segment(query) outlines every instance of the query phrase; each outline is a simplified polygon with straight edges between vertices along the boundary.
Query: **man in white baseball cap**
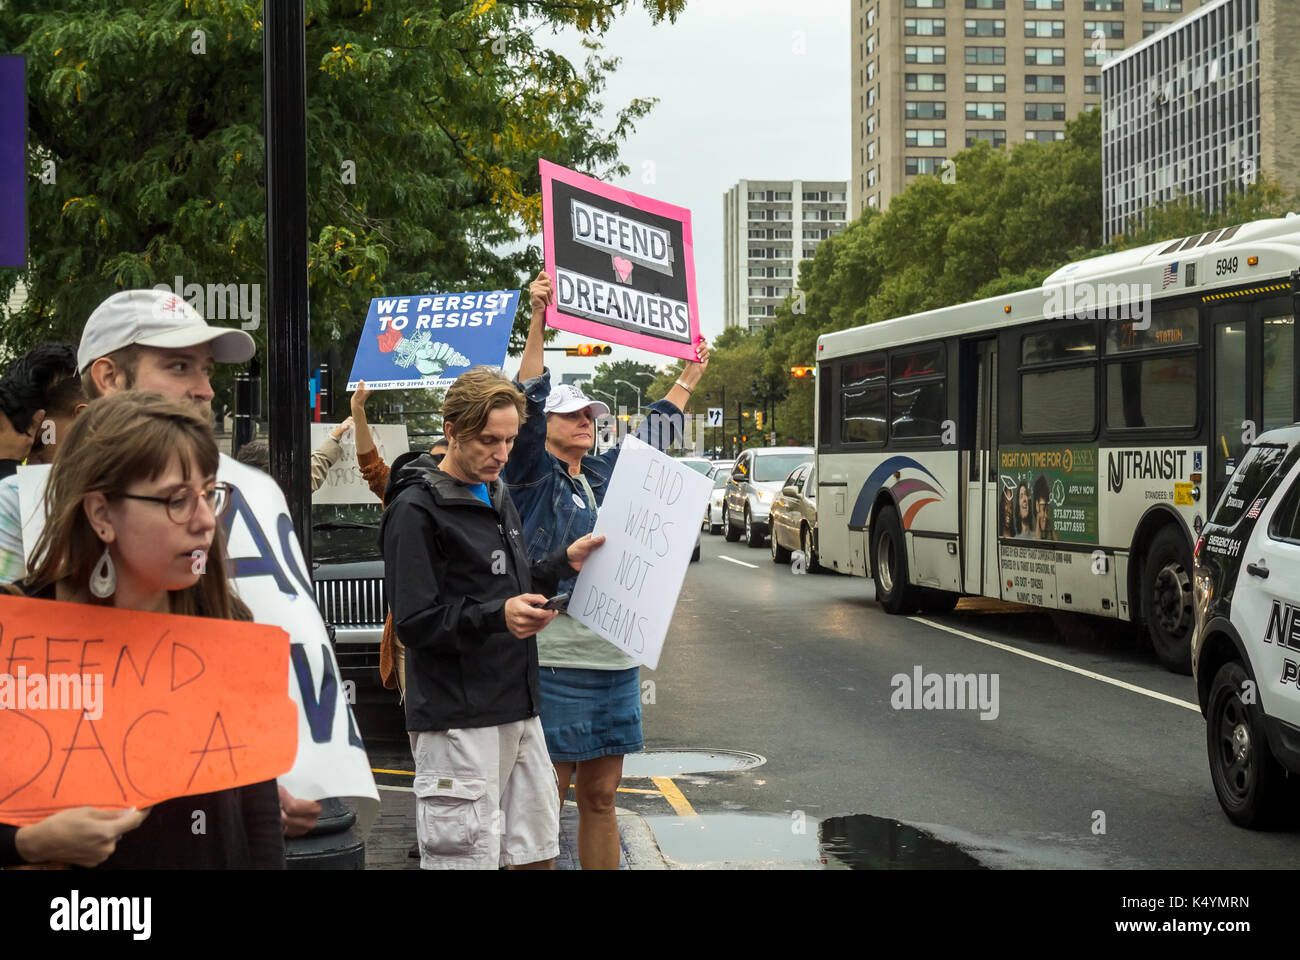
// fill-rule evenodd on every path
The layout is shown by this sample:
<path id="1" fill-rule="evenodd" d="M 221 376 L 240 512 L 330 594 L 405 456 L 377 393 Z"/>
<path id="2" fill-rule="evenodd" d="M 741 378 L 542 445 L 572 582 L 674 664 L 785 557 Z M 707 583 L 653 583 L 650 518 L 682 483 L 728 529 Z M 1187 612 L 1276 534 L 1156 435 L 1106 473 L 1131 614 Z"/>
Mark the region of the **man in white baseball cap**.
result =
<path id="1" fill-rule="evenodd" d="M 104 300 L 89 317 L 82 333 L 77 358 L 85 392 L 92 399 L 130 389 L 154 392 L 194 406 L 201 416 L 211 422 L 213 393 L 209 378 L 215 362 L 244 363 L 255 353 L 255 341 L 243 330 L 209 326 L 192 306 L 172 292 L 155 289 L 138 289 L 119 292 Z"/>

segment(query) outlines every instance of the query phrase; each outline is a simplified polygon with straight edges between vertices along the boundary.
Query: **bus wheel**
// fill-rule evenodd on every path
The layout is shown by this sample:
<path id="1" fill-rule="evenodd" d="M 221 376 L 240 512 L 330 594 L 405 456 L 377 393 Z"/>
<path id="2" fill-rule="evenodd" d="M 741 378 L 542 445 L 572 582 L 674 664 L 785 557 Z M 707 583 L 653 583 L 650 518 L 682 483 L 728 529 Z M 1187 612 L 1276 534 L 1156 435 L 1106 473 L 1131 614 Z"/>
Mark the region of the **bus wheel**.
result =
<path id="1" fill-rule="evenodd" d="M 903 533 L 897 513 L 892 507 L 886 507 L 879 512 L 873 527 L 872 556 L 877 600 L 886 611 L 892 614 L 909 614 L 915 611 L 918 605 L 915 592 L 908 584 L 908 571 Z"/>
<path id="2" fill-rule="evenodd" d="M 1206 713 L 1206 732 L 1209 766 L 1216 795 L 1225 814 L 1236 826 L 1256 828 L 1276 822 L 1282 809 L 1283 774 L 1271 752 L 1257 705 L 1246 705 L 1240 695 L 1250 677 L 1238 661 L 1230 661 L 1221 667 L 1211 685 Z"/>
<path id="3" fill-rule="evenodd" d="M 1193 595 L 1191 577 L 1192 565 L 1185 539 L 1177 527 L 1170 525 L 1161 529 L 1154 539 L 1143 568 L 1143 610 L 1150 642 L 1159 660 L 1172 672 L 1191 675 L 1190 637 L 1194 622 Z"/>

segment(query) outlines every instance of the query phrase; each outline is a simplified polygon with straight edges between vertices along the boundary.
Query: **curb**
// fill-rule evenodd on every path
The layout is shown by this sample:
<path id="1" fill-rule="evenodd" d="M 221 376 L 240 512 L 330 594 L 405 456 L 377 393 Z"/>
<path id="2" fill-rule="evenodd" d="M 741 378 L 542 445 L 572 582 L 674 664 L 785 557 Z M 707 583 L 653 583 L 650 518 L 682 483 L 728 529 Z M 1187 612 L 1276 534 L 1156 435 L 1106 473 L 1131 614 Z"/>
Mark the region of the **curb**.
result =
<path id="1" fill-rule="evenodd" d="M 615 807 L 617 819 L 621 851 L 619 870 L 670 870 L 669 863 L 660 850 L 650 826 L 639 813 L 623 808 Z M 577 808 L 573 801 L 566 800 L 561 811 L 560 822 L 560 852 L 555 865 L 557 870 L 580 870 L 577 846 Z"/>

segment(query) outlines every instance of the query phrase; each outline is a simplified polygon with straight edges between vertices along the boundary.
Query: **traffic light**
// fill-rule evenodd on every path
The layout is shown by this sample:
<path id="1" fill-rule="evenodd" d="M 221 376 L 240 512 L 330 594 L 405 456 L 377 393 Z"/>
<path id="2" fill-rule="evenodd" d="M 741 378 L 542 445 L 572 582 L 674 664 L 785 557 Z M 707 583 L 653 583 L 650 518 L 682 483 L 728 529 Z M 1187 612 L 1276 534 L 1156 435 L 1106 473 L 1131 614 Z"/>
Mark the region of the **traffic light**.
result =
<path id="1" fill-rule="evenodd" d="M 755 413 L 755 424 L 757 429 L 761 431 L 763 427 L 763 412 L 759 411 Z"/>
<path id="2" fill-rule="evenodd" d="M 743 443 L 747 443 L 748 439 L 747 435 L 742 435 L 741 438 L 741 442 Z"/>
<path id="3" fill-rule="evenodd" d="M 610 354 L 612 349 L 610 345 L 606 344 L 580 344 L 575 346 L 569 346 L 565 348 L 566 356 L 600 356 Z"/>
<path id="4" fill-rule="evenodd" d="M 803 378 L 811 377 L 814 372 L 814 368 L 811 366 L 797 366 L 789 368 L 793 377 L 802 379 Z"/>

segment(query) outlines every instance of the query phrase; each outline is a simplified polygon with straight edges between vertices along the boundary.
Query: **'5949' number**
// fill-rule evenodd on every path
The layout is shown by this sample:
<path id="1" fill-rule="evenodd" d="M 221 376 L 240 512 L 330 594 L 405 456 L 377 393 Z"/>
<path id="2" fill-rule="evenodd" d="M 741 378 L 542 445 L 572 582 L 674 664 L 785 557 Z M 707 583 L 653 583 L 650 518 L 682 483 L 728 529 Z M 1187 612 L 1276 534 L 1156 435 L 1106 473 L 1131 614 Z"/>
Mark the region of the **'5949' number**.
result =
<path id="1" fill-rule="evenodd" d="M 1227 274 L 1236 273 L 1238 269 L 1238 257 L 1232 257 L 1230 258 L 1221 258 L 1216 261 L 1216 275 L 1221 276 Z"/>

